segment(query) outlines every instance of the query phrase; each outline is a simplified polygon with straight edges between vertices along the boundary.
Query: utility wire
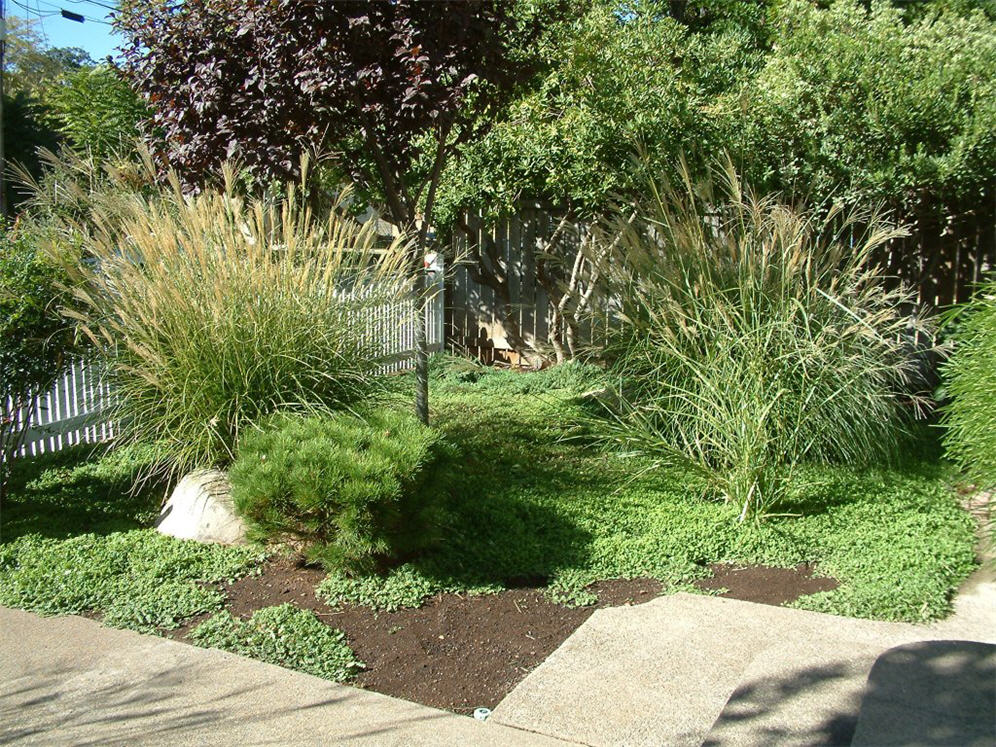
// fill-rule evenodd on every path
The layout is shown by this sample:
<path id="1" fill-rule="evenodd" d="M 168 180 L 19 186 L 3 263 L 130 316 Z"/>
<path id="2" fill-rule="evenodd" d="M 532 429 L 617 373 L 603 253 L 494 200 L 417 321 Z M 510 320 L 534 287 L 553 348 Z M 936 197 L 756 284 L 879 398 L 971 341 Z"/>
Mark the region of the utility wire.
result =
<path id="1" fill-rule="evenodd" d="M 11 0 L 11 2 L 21 8 L 25 11 L 25 20 L 30 20 L 31 15 L 37 16 L 40 20 L 43 17 L 50 17 L 58 14 L 58 12 L 54 12 L 42 14 L 37 10 L 17 0 Z"/>
<path id="2" fill-rule="evenodd" d="M 50 46 L 50 42 L 45 26 L 44 19 L 42 14 L 41 7 L 37 1 L 35 2 L 36 8 L 36 14 L 38 18 L 41 29 L 42 40 L 43 39 L 46 46 Z"/>
<path id="3" fill-rule="evenodd" d="M 60 15 L 62 11 L 61 7 L 45 0 L 34 0 L 38 10 L 32 8 L 24 4 L 18 0 L 10 0 L 12 2 L 28 12 L 37 16 L 40 18 Z M 86 21 L 110 26 L 112 24 L 106 21 L 100 19 L 87 16 L 82 16 Z M 53 10 L 50 12 L 41 13 L 40 10 L 42 3 Z"/>
<path id="4" fill-rule="evenodd" d="M 98 0 L 65 0 L 72 4 L 88 4 L 103 8 L 114 12 L 119 11 L 118 7 L 101 2 Z"/>

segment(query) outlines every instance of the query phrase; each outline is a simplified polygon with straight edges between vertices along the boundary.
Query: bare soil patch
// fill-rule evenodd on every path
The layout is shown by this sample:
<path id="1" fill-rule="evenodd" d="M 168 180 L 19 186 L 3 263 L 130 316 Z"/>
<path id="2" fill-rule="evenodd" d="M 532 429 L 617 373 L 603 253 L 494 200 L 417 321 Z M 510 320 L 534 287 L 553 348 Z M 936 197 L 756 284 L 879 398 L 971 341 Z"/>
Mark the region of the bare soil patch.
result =
<path id="1" fill-rule="evenodd" d="M 228 612 L 244 619 L 260 608 L 289 602 L 312 611 L 325 623 L 345 632 L 357 656 L 367 666 L 350 684 L 435 707 L 468 714 L 478 707 L 493 708 L 599 607 L 644 603 L 661 595 L 664 586 L 655 579 L 609 580 L 591 585 L 600 602 L 594 607 L 572 609 L 550 602 L 539 587 L 514 588 L 492 595 L 439 594 L 420 608 L 379 613 L 362 606 L 346 605 L 332 608 L 316 597 L 315 588 L 325 575 L 320 569 L 303 565 L 299 558 L 279 556 L 266 561 L 259 575 L 248 576 L 225 587 Z M 807 572 L 778 569 L 734 569 L 715 565 L 716 577 L 702 582 L 702 588 L 728 587 L 757 601 L 793 599 L 803 593 L 826 588 L 827 579 L 808 579 Z M 200 616 L 170 635 L 181 640 L 206 616 Z"/>
<path id="2" fill-rule="evenodd" d="M 760 565 L 752 566 L 741 566 L 726 564 L 712 564 L 713 577 L 696 581 L 694 585 L 704 590 L 726 589 L 720 596 L 776 606 L 786 604 L 806 595 L 837 588 L 838 582 L 833 578 L 814 576 L 812 567 L 808 564 L 801 564 L 793 568 L 779 568 Z"/>

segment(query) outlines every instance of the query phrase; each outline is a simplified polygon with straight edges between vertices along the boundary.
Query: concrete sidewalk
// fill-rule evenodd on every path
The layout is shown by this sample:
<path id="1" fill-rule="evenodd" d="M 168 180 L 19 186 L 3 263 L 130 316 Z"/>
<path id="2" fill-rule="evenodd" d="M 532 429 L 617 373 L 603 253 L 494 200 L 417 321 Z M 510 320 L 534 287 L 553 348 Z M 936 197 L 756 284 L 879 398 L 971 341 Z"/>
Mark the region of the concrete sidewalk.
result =
<path id="1" fill-rule="evenodd" d="M 46 618 L 0 607 L 0 740 L 52 744 L 215 744 L 538 745 L 576 743 L 591 745 L 697 745 L 882 744 L 903 733 L 927 744 L 996 744 L 996 649 L 979 644 L 920 644 L 932 640 L 996 643 L 996 585 L 990 567 L 963 588 L 950 619 L 928 626 L 875 622 L 691 594 L 668 595 L 639 606 L 599 609 L 556 651 L 503 700 L 487 723 L 315 678 L 242 657 L 112 628 L 78 617 Z"/>
<path id="2" fill-rule="evenodd" d="M 131 632 L 106 628 L 91 620 L 75 617 L 48 618 L 0 607 L 0 743 L 225 745 L 242 744 L 323 744 L 336 743 L 390 745 L 563 745 L 560 741 L 345 686 L 234 655 Z"/>
<path id="3" fill-rule="evenodd" d="M 891 740 L 897 720 L 916 719 L 918 744 L 996 745 L 996 648 L 966 643 L 944 647 L 909 645 L 932 640 L 996 643 L 996 585 L 986 568 L 964 588 L 951 618 L 929 626 L 868 621 L 726 599 L 679 593 L 633 607 L 598 609 L 574 634 L 499 704 L 491 719 L 499 723 L 591 745 L 831 745 L 904 743 Z M 869 677 L 878 662 L 883 677 Z M 883 667 L 893 657 L 898 665 Z"/>

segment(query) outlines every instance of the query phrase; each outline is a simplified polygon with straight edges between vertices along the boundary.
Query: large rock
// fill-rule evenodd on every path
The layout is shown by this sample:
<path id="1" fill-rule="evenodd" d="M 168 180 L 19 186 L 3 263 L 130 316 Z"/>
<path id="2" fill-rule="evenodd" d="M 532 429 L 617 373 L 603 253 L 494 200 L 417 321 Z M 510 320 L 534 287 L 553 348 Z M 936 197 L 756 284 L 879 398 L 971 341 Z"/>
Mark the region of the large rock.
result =
<path id="1" fill-rule="evenodd" d="M 189 474 L 181 480 L 164 506 L 156 525 L 157 531 L 177 538 L 224 544 L 244 544 L 246 540 L 246 526 L 235 512 L 227 476 L 219 470 L 200 470 Z"/>

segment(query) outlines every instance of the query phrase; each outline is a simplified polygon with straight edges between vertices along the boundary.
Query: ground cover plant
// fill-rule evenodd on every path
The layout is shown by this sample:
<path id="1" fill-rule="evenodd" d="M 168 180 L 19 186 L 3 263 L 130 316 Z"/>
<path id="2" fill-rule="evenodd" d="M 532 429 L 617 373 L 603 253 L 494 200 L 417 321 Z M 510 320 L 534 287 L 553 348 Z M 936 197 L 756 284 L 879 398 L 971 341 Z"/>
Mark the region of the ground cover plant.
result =
<path id="1" fill-rule="evenodd" d="M 464 366 L 434 381 L 435 423 L 460 448 L 463 468 L 454 476 L 453 499 L 443 545 L 387 573 L 352 576 L 330 573 L 318 590 L 331 603 L 356 602 L 386 609 L 417 605 L 440 590 L 483 593 L 514 585 L 547 585 L 551 597 L 573 605 L 593 601 L 587 586 L 598 579 L 648 576 L 660 579 L 672 590 L 689 588 L 690 581 L 709 575 L 708 565 L 716 561 L 789 567 L 806 562 L 842 582 L 837 589 L 799 599 L 795 606 L 862 617 L 917 621 L 945 615 L 952 592 L 974 566 L 974 521 L 960 506 L 951 486 L 958 474 L 934 456 L 917 457 L 893 467 L 812 465 L 800 469 L 786 488 L 784 514 L 759 525 L 736 523 L 740 507 L 701 499 L 680 471 L 648 470 L 649 458 L 586 446 L 578 437 L 590 411 L 590 401 L 579 398 L 599 375 L 593 368 L 572 362 L 573 374 L 557 368 L 537 373 L 485 372 L 470 382 Z M 564 385 L 564 379 L 579 379 L 584 385 Z"/>
<path id="2" fill-rule="evenodd" d="M 702 489 L 737 505 L 741 520 L 773 511 L 789 489 L 793 471 L 806 462 L 860 466 L 895 456 L 912 415 L 924 406 L 914 339 L 929 339 L 929 327 L 908 312 L 912 298 L 901 288 L 890 288 L 874 262 L 880 249 L 902 233 L 875 215 L 806 209 L 752 193 L 729 164 L 698 181 L 685 170 L 681 182 L 647 180 L 645 195 L 605 222 L 603 238 L 591 246 L 590 260 L 598 266 L 607 297 L 618 300 L 602 356 L 609 361 L 618 397 L 598 430 L 625 450 L 637 451 L 688 474 Z"/>
<path id="3" fill-rule="evenodd" d="M 458 465 L 447 457 L 452 451 L 440 434 L 401 412 L 374 410 L 361 415 L 343 414 L 333 417 L 280 415 L 261 424 L 260 429 L 245 436 L 229 474 L 236 509 L 248 521 L 253 535 L 265 540 L 292 540 L 301 545 L 308 558 L 332 570 L 371 571 L 390 558 L 405 557 L 438 541 L 442 506 L 446 501 L 446 473 Z"/>
<path id="4" fill-rule="evenodd" d="M 603 450 L 584 439 L 583 427 L 591 402 L 581 397 L 604 372 L 572 362 L 571 367 L 531 373 L 486 370 L 467 382 L 464 366 L 433 381 L 434 420 L 447 440 L 459 446 L 458 469 L 453 471 L 444 542 L 384 572 L 356 575 L 329 573 L 318 592 L 331 603 L 354 602 L 382 609 L 416 606 L 440 591 L 481 594 L 517 586 L 545 586 L 550 598 L 572 605 L 593 601 L 588 585 L 599 579 L 645 577 L 661 579 L 669 591 L 692 588 L 691 581 L 708 576 L 711 562 L 792 566 L 806 561 L 841 583 L 836 589 L 800 598 L 793 605 L 826 612 L 888 620 L 923 621 L 946 615 L 953 591 L 975 566 L 973 520 L 962 508 L 952 487 L 959 474 L 927 449 L 896 467 L 808 466 L 796 473 L 786 498 L 784 514 L 761 524 L 737 525 L 738 507 L 699 498 L 679 472 L 646 469 L 647 458 Z M 127 499 L 123 487 L 134 466 L 110 456 L 75 465 L 59 461 L 23 463 L 10 501 L 20 537 L 0 546 L 0 603 L 58 614 L 95 606 L 114 624 L 148 630 L 173 626 L 181 617 L 224 605 L 211 583 L 259 568 L 261 552 L 189 545 L 144 529 L 155 515 L 155 499 Z M 409 382 L 398 376 L 397 406 L 404 409 Z M 88 517 L 87 534 L 72 530 L 72 514 Z M 62 582 L 60 571 L 79 582 Z"/>
<path id="5" fill-rule="evenodd" d="M 10 505 L 4 516 L 4 543 L 0 545 L 0 604 L 48 614 L 96 614 L 108 625 L 149 632 L 171 629 L 195 615 L 218 610 L 225 599 L 217 587 L 220 582 L 247 574 L 265 557 L 259 549 L 223 547 L 173 539 L 148 528 L 157 516 L 162 486 L 143 482 L 144 492 L 132 492 L 138 474 L 156 455 L 147 450 L 129 449 L 101 458 L 88 446 L 15 464 Z"/>
<path id="6" fill-rule="evenodd" d="M 342 632 L 333 629 L 318 620 L 312 612 L 300 609 L 289 603 L 257 610 L 248 620 L 237 619 L 226 611 L 219 612 L 200 624 L 190 632 L 190 638 L 199 645 L 226 650 L 335 681 L 345 681 L 364 665 L 357 661 Z"/>

